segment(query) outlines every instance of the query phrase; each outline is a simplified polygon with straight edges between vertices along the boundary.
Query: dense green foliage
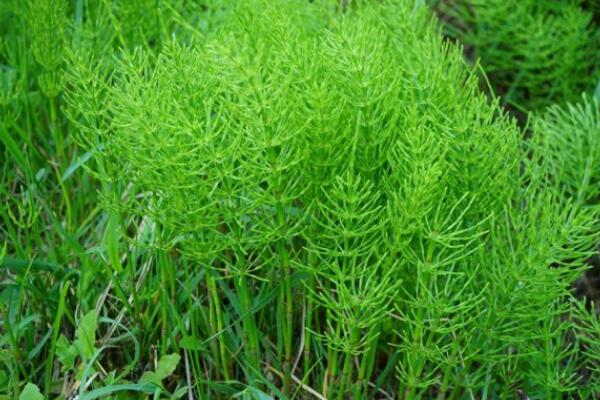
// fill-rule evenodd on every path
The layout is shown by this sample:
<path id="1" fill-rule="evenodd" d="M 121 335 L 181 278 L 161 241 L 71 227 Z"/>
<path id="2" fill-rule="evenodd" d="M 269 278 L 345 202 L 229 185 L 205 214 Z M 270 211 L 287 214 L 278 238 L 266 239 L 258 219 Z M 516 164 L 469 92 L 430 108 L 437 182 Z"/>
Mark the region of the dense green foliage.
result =
<path id="1" fill-rule="evenodd" d="M 460 48 L 445 42 L 434 16 L 422 1 L 353 2 L 288 0 L 198 1 L 124 1 L 10 0 L 0 3 L 0 202 L 0 378 L 0 398 L 231 398 L 404 399 L 423 398 L 589 398 L 600 391 L 599 321 L 593 306 L 572 296 L 571 290 L 598 242 L 600 111 L 597 100 L 578 96 L 590 81 L 592 38 L 589 15 L 576 8 L 553 26 L 561 40 L 538 34 L 546 43 L 523 54 L 531 58 L 516 67 L 527 80 L 514 84 L 507 102 L 534 108 L 556 101 L 579 100 L 571 105 L 551 108 L 532 119 L 533 139 L 525 142 L 516 121 L 480 90 L 479 70 L 468 65 Z M 506 39 L 496 29 L 492 35 L 470 33 L 464 45 L 499 50 L 486 41 Z M 533 2 L 522 2 L 504 23 L 508 32 L 525 14 L 537 19 Z M 557 70 L 543 55 L 567 43 L 574 49 Z M 505 88 L 507 78 L 489 63 L 491 82 Z M 560 84 L 549 89 L 546 82 L 560 76 Z"/>
<path id="2" fill-rule="evenodd" d="M 542 115 L 535 119 L 533 126 L 534 136 L 533 142 L 537 152 L 544 155 L 549 162 L 550 174 L 564 189 L 569 196 L 584 204 L 597 204 L 599 200 L 600 176 L 600 123 L 600 112 L 597 100 L 584 97 L 581 102 L 563 107 L 554 106 L 550 108 Z"/>
<path id="3" fill-rule="evenodd" d="M 596 26 L 592 23 L 593 13 L 579 0 L 463 0 L 454 1 L 438 0 L 436 6 L 445 17 L 446 33 L 463 44 L 473 59 L 479 59 L 496 92 L 504 98 L 504 102 L 522 111 L 540 110 L 554 103 L 563 103 L 577 100 L 582 91 L 592 91 L 598 79 L 597 66 L 600 59 L 600 38 Z"/>

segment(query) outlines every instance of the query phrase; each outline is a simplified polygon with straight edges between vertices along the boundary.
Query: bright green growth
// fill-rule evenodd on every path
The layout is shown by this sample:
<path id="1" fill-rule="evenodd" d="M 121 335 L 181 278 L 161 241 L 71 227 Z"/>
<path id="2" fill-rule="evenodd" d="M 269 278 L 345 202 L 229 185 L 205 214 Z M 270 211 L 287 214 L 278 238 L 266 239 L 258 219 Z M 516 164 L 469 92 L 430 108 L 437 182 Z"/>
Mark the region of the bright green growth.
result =
<path id="1" fill-rule="evenodd" d="M 514 124 L 485 99 L 457 50 L 443 44 L 420 1 L 376 2 L 310 1 L 0 0 L 0 219 L 0 399 L 32 395 L 36 398 L 211 398 L 433 398 L 514 398 L 520 388 L 531 398 L 587 397 L 599 391 L 599 319 L 568 293 L 594 241 L 595 135 L 598 107 L 588 98 L 576 106 L 553 109 L 535 122 L 535 139 L 524 148 Z"/>
<path id="2" fill-rule="evenodd" d="M 25 387 L 20 396 L 19 395 L 19 400 L 43 400 L 44 397 L 42 395 L 38 387 L 34 384 L 28 383 Z"/>
<path id="3" fill-rule="evenodd" d="M 425 9 L 407 0 L 349 7 L 345 12 L 332 3 L 247 0 L 238 3 L 219 29 L 197 32 L 194 44 L 168 43 L 156 58 L 146 51 L 126 52 L 109 78 L 104 69 L 74 56 L 71 68 L 70 117 L 80 128 L 80 141 L 97 152 L 101 175 L 115 192 L 114 208 L 158 222 L 161 246 L 175 250 L 202 273 L 185 337 L 203 338 L 208 350 L 195 353 L 202 361 L 200 379 L 240 381 L 255 389 L 293 397 L 308 388 L 330 398 L 376 398 L 379 390 L 404 398 L 430 398 L 435 391 L 451 398 L 479 396 L 512 397 L 517 389 L 548 400 L 575 393 L 586 396 L 598 388 L 584 382 L 581 366 L 589 360 L 578 350 L 574 324 L 563 318 L 579 307 L 569 300 L 569 288 L 593 246 L 595 212 L 564 196 L 560 186 L 546 178 L 556 173 L 544 147 L 532 147 L 533 157 L 520 167 L 525 154 L 518 129 L 479 91 L 476 76 L 464 63 L 461 52 L 443 42 Z M 550 98 L 569 93 L 582 84 L 571 70 L 568 82 L 553 90 L 536 84 L 514 87 L 518 103 L 543 92 Z M 589 18 L 573 10 L 571 24 L 551 22 L 556 29 L 574 29 L 572 59 L 579 55 Z M 166 315 L 178 295 L 175 269 L 164 268 L 164 290 L 171 295 L 160 308 Z M 201 390 L 218 392 L 218 387 L 209 383 Z M 548 71 L 540 81 L 555 75 Z"/>
<path id="4" fill-rule="evenodd" d="M 600 198 L 600 158 L 600 106 L 597 99 L 585 95 L 576 103 L 551 107 L 533 119 L 531 148 L 535 154 L 542 155 L 543 162 L 547 165 L 545 179 L 552 182 L 567 196 L 583 207 L 597 208 Z M 598 289 L 598 281 L 599 271 L 597 261 L 592 260 L 592 267 L 578 279 L 577 290 L 587 297 L 584 308 L 583 302 L 569 312 L 573 331 L 579 342 L 579 351 L 584 354 L 579 370 L 584 372 L 582 382 L 589 383 L 586 379 L 597 379 L 600 363 L 598 336 L 600 321 L 598 315 L 600 296 Z"/>
<path id="5" fill-rule="evenodd" d="M 95 161 L 74 143 L 71 133 L 76 129 L 65 116 L 64 95 L 69 83 L 63 77 L 73 48 L 89 56 L 89 61 L 100 62 L 108 69 L 113 64 L 122 38 L 129 46 L 162 47 L 163 36 L 171 40 L 176 18 L 182 13 L 194 25 L 201 16 L 202 2 L 162 1 L 166 11 L 141 23 L 127 8 L 135 2 L 111 0 L 0 0 L 0 399 L 17 399 L 29 382 L 40 388 L 43 398 L 92 398 L 90 392 L 105 399 L 109 393 L 124 392 L 125 399 L 131 390 L 165 395 L 156 385 L 136 384 L 145 371 L 153 370 L 155 362 L 163 355 L 178 351 L 177 347 L 155 351 L 159 339 L 174 345 L 167 335 L 177 337 L 177 328 L 163 335 L 153 318 L 157 306 L 152 293 L 156 293 L 160 280 L 153 272 L 154 255 L 136 248 L 131 250 L 122 240 L 106 256 L 104 244 L 115 243 L 112 234 L 131 221 L 112 218 L 109 224 L 99 201 L 100 184 L 85 166 Z M 131 275 L 113 275 L 111 266 L 114 250 L 120 263 L 127 252 L 124 266 Z M 130 315 L 129 297 L 138 283 L 142 299 L 136 298 L 134 320 Z M 139 239 L 145 243 L 154 241 L 153 225 L 149 224 Z M 156 0 L 135 1 L 146 10 L 156 5 Z M 169 389 L 184 387 L 175 379 L 170 381 Z M 98 319 L 86 317 L 97 307 Z M 149 33 L 169 31 L 157 38 Z M 142 312 L 153 310 L 142 318 Z M 80 378 L 87 373 L 83 385 Z"/>
<path id="6" fill-rule="evenodd" d="M 97 318 L 96 312 L 92 310 L 85 315 L 78 324 L 78 327 L 75 333 L 75 339 L 72 344 L 69 344 L 66 338 L 62 335 L 57 342 L 57 354 L 64 370 L 69 371 L 73 369 L 77 356 L 81 362 L 79 370 L 83 370 L 88 362 L 92 360 L 97 350 L 95 346 L 96 342 Z"/>
<path id="7" fill-rule="evenodd" d="M 533 125 L 534 137 L 534 145 L 537 151 L 545 156 L 551 169 L 552 178 L 557 180 L 563 187 L 566 193 L 584 204 L 597 204 L 600 198 L 600 110 L 597 99 L 585 96 L 579 103 L 570 104 L 563 107 L 553 106 L 535 120 Z"/>
<path id="8" fill-rule="evenodd" d="M 49 97 L 54 97 L 58 95 L 64 86 L 64 77 L 62 71 L 62 66 L 67 37 L 66 32 L 69 27 L 67 17 L 67 2 L 63 0 L 29 0 L 29 5 L 27 19 L 27 24 L 33 55 L 36 61 L 42 66 L 42 70 L 38 76 L 38 83 L 42 91 Z"/>
<path id="9" fill-rule="evenodd" d="M 580 1 L 524 0 L 460 0 L 456 1 L 440 1 L 436 6 L 446 22 L 446 32 L 464 45 L 466 53 L 474 59 L 479 59 L 496 92 L 503 97 L 505 102 L 520 111 L 540 110 L 554 103 L 564 104 L 569 101 L 576 101 L 582 91 L 592 91 L 598 79 L 595 69 L 600 55 L 600 38 L 592 22 L 592 13 L 581 8 Z"/>
<path id="10" fill-rule="evenodd" d="M 140 383 L 150 383 L 154 384 L 158 386 L 162 386 L 162 381 L 174 373 L 179 362 L 181 357 L 176 354 L 172 354 L 164 356 L 159 360 L 155 371 L 149 372 L 145 372 L 140 379 Z"/>

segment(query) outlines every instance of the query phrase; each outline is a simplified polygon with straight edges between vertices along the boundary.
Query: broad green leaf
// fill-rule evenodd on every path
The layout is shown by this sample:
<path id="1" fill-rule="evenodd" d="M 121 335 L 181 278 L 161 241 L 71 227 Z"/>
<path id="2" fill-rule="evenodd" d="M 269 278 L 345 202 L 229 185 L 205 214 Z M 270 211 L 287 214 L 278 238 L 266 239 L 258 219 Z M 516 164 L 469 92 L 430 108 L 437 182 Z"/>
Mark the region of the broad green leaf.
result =
<path id="1" fill-rule="evenodd" d="M 205 349 L 206 347 L 202 342 L 200 339 L 195 336 L 186 336 L 180 341 L 179 345 L 183 348 L 187 350 L 196 351 L 200 351 Z"/>
<path id="2" fill-rule="evenodd" d="M 17 70 L 7 65 L 0 65 L 0 105 L 5 105 L 9 104 L 14 95 L 15 90 L 14 90 L 17 85 L 18 75 Z"/>
<path id="3" fill-rule="evenodd" d="M 159 361 L 155 371 L 153 372 L 148 372 L 144 373 L 140 380 L 140 383 L 153 383 L 157 385 L 162 385 L 162 381 L 169 376 L 173 374 L 180 360 L 180 356 L 178 354 L 164 355 Z"/>
<path id="4" fill-rule="evenodd" d="M 171 395 L 171 399 L 178 399 L 182 398 L 188 394 L 188 386 L 183 386 L 179 388 Z"/>
<path id="5" fill-rule="evenodd" d="M 6 268 L 16 273 L 24 273 L 25 271 L 38 272 L 53 272 L 57 271 L 59 267 L 57 265 L 42 261 L 35 260 L 31 260 L 15 258 L 10 256 L 4 255 L 4 257 L 0 257 L 0 268 Z"/>
<path id="6" fill-rule="evenodd" d="M 77 349 L 72 345 L 67 340 L 63 334 L 58 339 L 56 345 L 56 355 L 63 367 L 63 371 L 66 371 L 72 369 L 77 355 Z"/>
<path id="7" fill-rule="evenodd" d="M 73 344 L 75 346 L 83 360 L 87 360 L 91 358 L 95 351 L 95 334 L 97 327 L 97 315 L 95 310 L 91 310 L 81 319 L 80 324 L 75 333 L 75 340 Z"/>
<path id="8" fill-rule="evenodd" d="M 29 383 L 25 386 L 25 387 L 20 396 L 19 395 L 19 400 L 42 400 L 44 399 L 39 389 L 35 384 Z"/>

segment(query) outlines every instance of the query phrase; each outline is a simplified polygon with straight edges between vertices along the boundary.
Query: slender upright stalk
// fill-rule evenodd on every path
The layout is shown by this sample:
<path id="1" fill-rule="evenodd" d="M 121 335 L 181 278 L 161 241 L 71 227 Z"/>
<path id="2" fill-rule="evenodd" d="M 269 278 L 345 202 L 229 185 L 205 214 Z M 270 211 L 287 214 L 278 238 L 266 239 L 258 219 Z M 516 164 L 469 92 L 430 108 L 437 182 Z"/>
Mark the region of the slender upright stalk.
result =
<path id="1" fill-rule="evenodd" d="M 280 264 L 280 270 L 283 277 L 281 284 L 280 305 L 283 311 L 281 321 L 281 336 L 283 340 L 284 357 L 283 368 L 283 394 L 289 395 L 292 381 L 291 376 L 292 361 L 293 325 L 293 299 L 291 273 L 288 251 L 285 243 L 283 239 L 279 239 L 277 246 Z M 286 223 L 282 203 L 278 202 L 277 209 L 278 221 L 280 228 Z"/>
<path id="2" fill-rule="evenodd" d="M 218 337 L 218 332 L 215 301 L 218 301 L 212 288 L 215 284 L 214 279 L 211 275 L 211 273 L 206 267 L 206 277 L 208 292 L 208 296 L 209 318 L 208 322 L 209 324 L 210 346 L 212 354 L 215 372 L 215 377 L 217 380 L 221 380 L 220 373 L 221 369 L 220 360 Z"/>
<path id="3" fill-rule="evenodd" d="M 246 348 L 247 363 L 253 373 L 249 378 L 254 381 L 253 375 L 261 372 L 258 354 L 259 344 L 258 334 L 253 311 L 251 299 L 247 283 L 246 276 L 240 274 L 234 278 L 236 289 L 240 297 L 240 312 L 243 323 L 244 337 Z"/>
<path id="4" fill-rule="evenodd" d="M 337 399 L 342 400 L 350 387 L 351 387 L 352 377 L 352 364 L 354 357 L 352 351 L 356 345 L 358 340 L 359 334 L 360 333 L 358 328 L 354 327 L 351 331 L 350 341 L 349 345 L 349 349 L 344 356 L 344 361 L 342 373 L 342 380 L 341 384 L 339 388 Z"/>
<path id="5" fill-rule="evenodd" d="M 218 293 L 215 279 L 212 275 L 212 271 L 207 268 L 206 273 L 207 284 L 209 291 L 209 297 L 216 320 L 216 327 L 212 324 L 213 330 L 212 335 L 217 335 L 217 339 L 223 375 L 226 380 L 231 380 L 230 366 L 230 362 L 224 336 L 224 332 L 223 313 L 219 293 Z"/>

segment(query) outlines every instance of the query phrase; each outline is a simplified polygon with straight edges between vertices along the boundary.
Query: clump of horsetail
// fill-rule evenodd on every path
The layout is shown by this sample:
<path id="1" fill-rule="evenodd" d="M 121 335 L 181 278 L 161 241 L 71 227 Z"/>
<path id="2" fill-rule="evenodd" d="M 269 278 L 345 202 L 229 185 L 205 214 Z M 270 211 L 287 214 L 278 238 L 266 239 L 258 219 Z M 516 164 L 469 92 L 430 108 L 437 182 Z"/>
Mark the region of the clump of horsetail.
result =
<path id="1" fill-rule="evenodd" d="M 524 146 L 515 123 L 480 91 L 475 71 L 464 63 L 460 50 L 443 41 L 427 10 L 407 0 L 340 8 L 333 2 L 247 0 L 231 5 L 231 16 L 218 28 L 196 33 L 191 43 L 167 42 L 157 56 L 142 49 L 122 53 L 110 75 L 75 57 L 69 71 L 75 89 L 70 95 L 71 119 L 79 125 L 83 145 L 90 144 L 104 168 L 102 175 L 118 192 L 114 197 L 121 212 L 148 217 L 160 227 L 161 245 L 203 270 L 202 297 L 195 300 L 198 311 L 207 310 L 203 323 L 185 325 L 188 336 L 203 338 L 210 351 L 197 353 L 207 367 L 204 379 L 243 383 L 246 387 L 285 397 L 314 392 L 325 398 L 374 398 L 382 394 L 404 398 L 489 396 L 510 397 L 518 390 L 548 398 L 591 393 L 578 373 L 582 355 L 567 343 L 573 327 L 560 318 L 578 305 L 563 300 L 593 246 L 594 211 L 572 199 L 549 177 L 554 173 L 543 148 Z"/>
<path id="2" fill-rule="evenodd" d="M 581 1 L 538 1 L 462 0 L 455 2 L 441 0 L 434 5 L 445 22 L 445 32 L 451 37 L 460 41 L 469 57 L 480 62 L 496 93 L 502 96 L 505 104 L 520 112 L 539 111 L 555 103 L 575 102 L 583 91 L 593 91 L 598 80 L 597 68 L 600 40 L 597 28 L 592 22 L 593 12 L 582 7 Z"/>

